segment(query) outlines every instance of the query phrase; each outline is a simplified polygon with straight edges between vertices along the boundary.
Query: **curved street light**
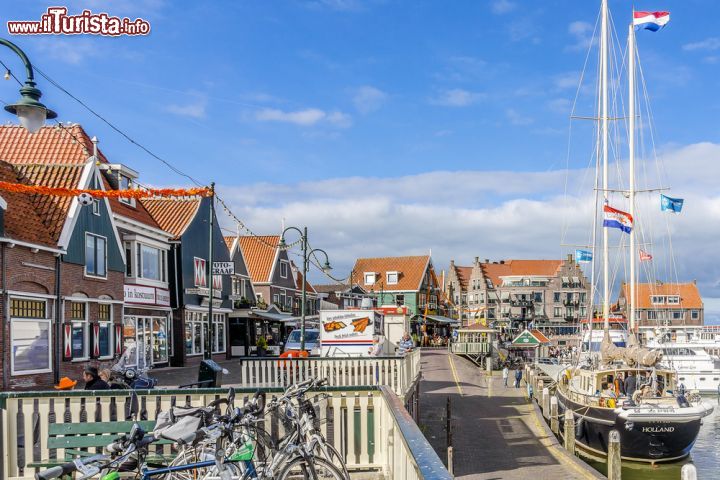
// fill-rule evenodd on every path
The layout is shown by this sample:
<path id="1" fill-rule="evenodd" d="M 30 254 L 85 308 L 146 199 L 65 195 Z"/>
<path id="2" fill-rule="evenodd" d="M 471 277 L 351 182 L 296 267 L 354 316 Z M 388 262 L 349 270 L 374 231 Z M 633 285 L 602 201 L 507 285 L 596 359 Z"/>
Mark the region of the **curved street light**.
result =
<path id="1" fill-rule="evenodd" d="M 325 258 L 325 262 L 321 269 L 326 273 L 332 269 L 329 262 L 328 254 L 323 250 L 318 248 L 308 251 L 307 230 L 306 226 L 301 230 L 296 227 L 288 227 L 283 230 L 279 244 L 279 248 L 286 248 L 285 236 L 286 232 L 293 230 L 300 234 L 303 251 L 303 266 L 302 289 L 301 312 L 301 323 L 300 346 L 301 352 L 305 350 L 306 303 L 306 289 L 308 266 L 310 256 L 318 252 L 322 253 Z"/>
<path id="2" fill-rule="evenodd" d="M 18 116 L 21 125 L 31 134 L 37 133 L 44 124 L 47 119 L 53 119 L 57 117 L 56 113 L 48 108 L 38 100 L 42 97 L 41 91 L 36 86 L 33 67 L 25 53 L 18 47 L 10 41 L 0 38 L 0 44 L 9 48 L 17 54 L 23 62 L 26 70 L 26 80 L 24 85 L 20 89 L 21 98 L 13 104 L 8 104 L 3 108 L 7 111 Z"/>

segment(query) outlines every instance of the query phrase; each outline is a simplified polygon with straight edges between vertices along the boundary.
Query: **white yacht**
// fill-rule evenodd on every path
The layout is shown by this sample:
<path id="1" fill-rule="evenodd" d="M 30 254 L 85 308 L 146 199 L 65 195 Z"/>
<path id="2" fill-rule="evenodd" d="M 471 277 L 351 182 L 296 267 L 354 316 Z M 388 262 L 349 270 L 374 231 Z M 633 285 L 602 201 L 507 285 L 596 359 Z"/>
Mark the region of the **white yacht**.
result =
<path id="1" fill-rule="evenodd" d="M 678 386 L 682 384 L 687 390 L 696 390 L 702 393 L 720 393 L 720 359 L 709 354 L 703 346 L 692 341 L 670 342 L 659 342 L 653 341 L 648 343 L 648 347 L 663 352 L 662 364 L 677 371 L 677 382 Z"/>

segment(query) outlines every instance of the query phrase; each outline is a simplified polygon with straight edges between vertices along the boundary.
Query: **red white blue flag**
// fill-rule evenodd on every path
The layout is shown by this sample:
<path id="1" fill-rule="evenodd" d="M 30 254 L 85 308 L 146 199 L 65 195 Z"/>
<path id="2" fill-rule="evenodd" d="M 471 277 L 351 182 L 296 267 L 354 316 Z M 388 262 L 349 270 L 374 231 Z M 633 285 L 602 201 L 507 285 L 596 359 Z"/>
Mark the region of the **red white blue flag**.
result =
<path id="1" fill-rule="evenodd" d="M 641 262 L 644 261 L 649 261 L 653 259 L 652 255 L 648 253 L 641 249 L 639 251 L 639 258 Z"/>
<path id="2" fill-rule="evenodd" d="M 619 229 L 628 234 L 631 232 L 633 224 L 633 219 L 630 214 L 613 208 L 605 204 L 604 209 L 604 217 L 603 226 L 606 227 Z"/>
<path id="3" fill-rule="evenodd" d="M 670 12 L 664 11 L 653 12 L 641 11 L 635 11 L 633 14 L 633 23 L 635 30 L 646 29 L 653 31 L 657 31 L 663 28 L 670 20 Z"/>

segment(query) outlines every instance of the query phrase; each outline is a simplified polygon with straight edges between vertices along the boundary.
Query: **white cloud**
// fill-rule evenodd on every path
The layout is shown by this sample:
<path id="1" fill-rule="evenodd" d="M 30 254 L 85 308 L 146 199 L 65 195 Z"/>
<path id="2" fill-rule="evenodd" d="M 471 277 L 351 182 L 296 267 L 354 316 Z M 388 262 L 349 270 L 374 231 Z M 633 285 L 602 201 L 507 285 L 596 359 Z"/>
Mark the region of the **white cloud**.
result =
<path id="1" fill-rule="evenodd" d="M 565 48 L 569 51 L 577 51 L 585 50 L 590 46 L 593 39 L 593 35 L 594 27 L 590 23 L 582 21 L 574 21 L 569 24 L 568 28 L 568 32 L 574 39 L 574 43 Z"/>
<path id="2" fill-rule="evenodd" d="M 430 103 L 435 105 L 455 107 L 463 107 L 472 105 L 485 98 L 485 94 L 476 92 L 472 92 L 462 89 L 450 89 L 442 92 L 437 96 L 431 99 Z"/>
<path id="3" fill-rule="evenodd" d="M 532 124 L 534 121 L 534 119 L 522 114 L 511 108 L 506 110 L 505 115 L 508 120 L 512 125 L 517 126 L 524 126 Z"/>
<path id="4" fill-rule="evenodd" d="M 690 43 L 683 45 L 683 50 L 690 51 L 699 51 L 697 50 L 706 51 L 712 51 L 720 49 L 720 38 L 716 37 L 711 37 L 704 40 L 698 42 Z"/>
<path id="5" fill-rule="evenodd" d="M 279 109 L 265 108 L 256 112 L 255 118 L 260 121 L 264 121 L 289 123 L 301 126 L 312 126 L 324 123 L 340 127 L 347 127 L 351 125 L 351 117 L 348 115 L 339 111 L 326 112 L 316 108 L 309 108 L 301 110 L 291 111 L 284 111 Z"/>
<path id="6" fill-rule="evenodd" d="M 554 76 L 553 83 L 556 88 L 561 90 L 570 89 L 577 89 L 581 75 L 579 72 L 565 72 Z"/>
<path id="7" fill-rule="evenodd" d="M 165 107 L 165 110 L 176 115 L 200 119 L 205 118 L 207 106 L 207 98 L 198 98 L 197 100 L 186 104 L 171 104 Z"/>
<path id="8" fill-rule="evenodd" d="M 373 86 L 365 85 L 356 89 L 353 98 L 353 103 L 359 112 L 365 114 L 378 110 L 385 102 L 388 96 L 385 92 Z"/>
<path id="9" fill-rule="evenodd" d="M 68 64 L 75 65 L 79 64 L 90 58 L 101 56 L 101 48 L 96 38 L 86 37 L 54 37 L 52 38 L 41 38 L 35 39 L 38 49 L 52 59 L 61 61 Z"/>
<path id="10" fill-rule="evenodd" d="M 572 186 L 586 177 L 586 170 L 550 170 L 531 172 L 489 171 L 440 171 L 394 178 L 355 177 L 286 184 L 257 183 L 235 187 L 219 186 L 221 196 L 230 203 L 233 211 L 258 233 L 278 233 L 281 217 L 288 225 L 308 225 L 312 245 L 327 250 L 338 277 L 346 275 L 357 257 L 420 254 L 432 249 L 433 259 L 438 269 L 446 268 L 451 258 L 461 265 L 470 263 L 475 256 L 492 259 L 523 258 L 559 258 L 573 249 L 560 247 L 561 243 L 586 243 L 591 233 L 591 187 L 563 196 L 565 181 L 569 176 Z M 654 278 L 672 281 L 675 277 L 673 263 L 662 253 L 667 249 L 666 224 L 672 229 L 675 265 L 678 279 L 689 281 L 696 278 L 703 296 L 720 299 L 720 264 L 715 263 L 717 239 L 720 235 L 720 161 L 720 144 L 702 143 L 672 150 L 663 155 L 662 162 L 672 168 L 672 195 L 685 198 L 685 207 L 681 215 L 660 214 L 656 194 L 643 196 L 638 208 L 638 230 L 655 244 L 646 248 L 653 254 Z M 622 198 L 616 198 L 613 206 L 624 207 Z M 621 265 L 616 280 L 620 282 L 624 274 Z M 322 280 L 316 271 L 310 278 Z M 613 242 L 621 237 L 613 231 Z M 652 161 L 646 168 L 655 171 Z M 591 174 L 585 181 L 592 183 Z"/>
<path id="11" fill-rule="evenodd" d="M 516 8 L 516 4 L 508 0 L 495 0 L 492 4 L 491 8 L 494 14 L 504 14 L 508 13 L 512 11 Z"/>

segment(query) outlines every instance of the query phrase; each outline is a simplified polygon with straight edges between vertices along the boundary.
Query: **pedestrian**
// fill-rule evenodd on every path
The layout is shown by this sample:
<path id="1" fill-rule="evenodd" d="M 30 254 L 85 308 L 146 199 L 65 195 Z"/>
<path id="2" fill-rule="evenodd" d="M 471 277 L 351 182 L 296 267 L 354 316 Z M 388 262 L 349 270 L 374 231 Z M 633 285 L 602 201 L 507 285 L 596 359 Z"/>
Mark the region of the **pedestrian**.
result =
<path id="1" fill-rule="evenodd" d="M 637 381 L 636 377 L 632 372 L 628 372 L 626 378 L 624 382 L 624 388 L 627 396 L 632 398 L 636 390 L 637 386 Z"/>
<path id="2" fill-rule="evenodd" d="M 413 350 L 414 344 L 408 333 L 409 332 L 405 332 L 398 346 L 398 355 L 404 355 L 409 352 Z"/>
<path id="3" fill-rule="evenodd" d="M 106 382 L 99 377 L 98 369 L 95 367 L 89 366 L 85 368 L 83 373 L 83 377 L 85 381 L 85 390 L 106 390 L 110 388 L 107 382 Z"/>
<path id="4" fill-rule="evenodd" d="M 110 379 L 112 375 L 110 369 L 104 369 L 99 372 L 99 377 L 104 381 L 109 384 L 110 383 Z"/>
<path id="5" fill-rule="evenodd" d="M 518 366 L 517 368 L 516 366 L 515 377 L 515 388 L 520 388 L 520 385 L 522 377 L 522 371 L 520 366 Z"/>
<path id="6" fill-rule="evenodd" d="M 624 381 L 622 373 L 618 373 L 614 381 L 614 388 L 616 395 L 619 399 L 620 396 L 625 396 L 626 392 L 625 393 Z"/>
<path id="7" fill-rule="evenodd" d="M 507 385 L 509 374 L 509 370 L 507 364 L 505 364 L 502 371 L 502 377 L 504 382 L 504 386 L 506 387 L 509 385 Z"/>

